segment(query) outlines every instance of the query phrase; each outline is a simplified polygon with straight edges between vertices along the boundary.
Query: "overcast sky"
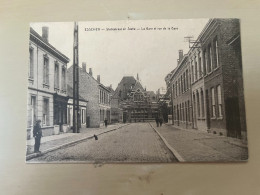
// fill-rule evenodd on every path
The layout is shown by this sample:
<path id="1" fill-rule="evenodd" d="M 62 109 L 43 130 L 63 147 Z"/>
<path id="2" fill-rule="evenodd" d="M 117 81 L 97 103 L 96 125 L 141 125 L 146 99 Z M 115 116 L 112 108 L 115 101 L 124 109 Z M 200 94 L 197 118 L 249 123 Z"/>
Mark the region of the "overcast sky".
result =
<path id="1" fill-rule="evenodd" d="M 196 39 L 206 24 L 209 19 L 185 19 L 181 20 L 138 20 L 115 21 L 79 22 L 79 61 L 81 66 L 82 62 L 86 62 L 87 69 L 92 68 L 94 76 L 100 75 L 102 83 L 108 87 L 111 83 L 114 89 L 115 89 L 123 76 L 136 76 L 138 72 L 142 85 L 149 90 L 155 91 L 161 87 L 165 87 L 164 77 L 177 66 L 178 50 L 182 49 L 186 54 L 189 49 L 188 42 L 183 41 L 185 36 L 192 36 Z M 32 23 L 31 27 L 41 35 L 42 33 L 42 26 L 49 26 L 49 43 L 65 55 L 71 59 L 68 65 L 69 68 L 73 62 L 73 36 L 74 22 L 65 22 L 55 23 L 51 23 Z M 127 27 L 139 29 L 148 27 L 154 30 L 136 30 L 108 31 L 104 30 L 96 31 L 86 31 L 85 28 L 98 28 L 102 29 L 111 28 L 129 28 Z M 167 30 L 158 30 L 158 28 L 164 28 L 165 26 Z M 173 28 L 178 28 L 178 30 L 169 30 Z"/>

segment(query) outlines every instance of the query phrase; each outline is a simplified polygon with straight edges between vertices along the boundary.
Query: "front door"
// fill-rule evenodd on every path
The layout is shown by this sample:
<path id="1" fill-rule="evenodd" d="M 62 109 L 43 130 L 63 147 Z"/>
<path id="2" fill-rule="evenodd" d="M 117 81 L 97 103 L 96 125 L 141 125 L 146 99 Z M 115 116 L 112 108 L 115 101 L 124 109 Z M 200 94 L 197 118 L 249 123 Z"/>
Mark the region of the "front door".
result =
<path id="1" fill-rule="evenodd" d="M 226 108 L 226 113 L 227 131 L 227 135 L 230 137 L 241 138 L 241 128 L 240 121 L 239 106 L 238 97 L 233 97 L 231 98 L 227 98 L 225 102 Z"/>

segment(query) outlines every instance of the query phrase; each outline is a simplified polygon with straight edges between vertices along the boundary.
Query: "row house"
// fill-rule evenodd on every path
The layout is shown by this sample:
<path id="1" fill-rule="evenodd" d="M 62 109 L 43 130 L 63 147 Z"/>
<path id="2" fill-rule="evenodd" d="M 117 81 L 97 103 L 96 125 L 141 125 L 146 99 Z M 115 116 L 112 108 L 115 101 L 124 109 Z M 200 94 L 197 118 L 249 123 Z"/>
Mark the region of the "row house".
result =
<path id="1" fill-rule="evenodd" d="M 29 140 L 32 136 L 32 131 L 35 121 L 39 119 L 42 121 L 42 130 L 44 136 L 48 135 L 57 134 L 67 129 L 67 114 L 66 110 L 68 98 L 66 82 L 67 76 L 66 72 L 67 68 L 67 63 L 69 62 L 69 58 L 67 57 L 51 45 L 48 40 L 48 27 L 42 27 L 42 36 L 39 35 L 34 29 L 30 28 L 29 53 L 28 89 L 27 122 L 27 137 Z"/>
<path id="2" fill-rule="evenodd" d="M 110 121 L 110 115 L 111 111 L 110 100 L 111 93 L 109 89 L 102 84 L 100 82 L 100 76 L 98 75 L 96 80 L 93 76 L 92 68 L 89 68 L 89 72 L 86 71 L 86 64 L 87 63 L 83 62 L 81 67 L 79 67 L 79 92 L 82 99 L 87 100 L 86 109 L 86 127 L 89 128 L 98 128 L 105 123 L 104 122 L 105 118 L 106 118 Z M 68 68 L 67 73 L 67 77 L 68 83 L 71 87 L 73 84 L 73 68 L 72 66 Z"/>
<path id="3" fill-rule="evenodd" d="M 97 80 L 99 84 L 99 100 L 100 118 L 100 124 L 101 126 L 104 125 L 104 121 L 107 120 L 109 124 L 110 122 L 111 124 L 111 92 L 110 88 L 106 87 L 102 84 L 100 82 L 100 75 L 98 75 L 97 78 Z"/>
<path id="4" fill-rule="evenodd" d="M 83 127 L 87 127 L 87 100 L 83 98 L 81 94 L 79 94 L 79 110 L 78 114 L 79 120 L 79 128 Z M 67 106 L 67 123 L 69 127 L 69 129 L 73 129 L 73 94 L 73 88 L 68 83 L 67 87 L 67 91 L 69 98 Z"/>
<path id="5" fill-rule="evenodd" d="M 172 74 L 170 79 L 171 83 L 171 88 L 172 92 L 171 93 L 172 101 L 173 117 L 172 124 L 183 128 L 191 128 L 193 127 L 192 118 L 192 108 L 191 87 L 191 68 L 190 63 L 188 57 L 188 55 L 183 55 L 183 51 L 179 49 L 179 54 L 178 65 L 175 69 L 175 70 Z"/>
<path id="6" fill-rule="evenodd" d="M 182 122 L 192 123 L 192 128 L 210 132 L 216 134 L 239 138 L 246 139 L 246 127 L 245 110 L 244 93 L 242 69 L 240 34 L 240 27 L 239 20 L 235 19 L 210 19 L 193 45 L 186 56 L 186 76 L 183 70 L 185 66 L 181 66 L 182 61 L 178 63 L 177 67 L 172 74 L 171 79 L 166 84 L 171 87 L 173 96 L 172 98 L 173 104 L 173 124 L 178 126 Z M 186 90 L 190 94 L 190 98 L 185 94 Z M 181 101 L 185 101 L 188 105 L 182 105 Z M 187 128 L 189 126 L 183 126 Z"/>

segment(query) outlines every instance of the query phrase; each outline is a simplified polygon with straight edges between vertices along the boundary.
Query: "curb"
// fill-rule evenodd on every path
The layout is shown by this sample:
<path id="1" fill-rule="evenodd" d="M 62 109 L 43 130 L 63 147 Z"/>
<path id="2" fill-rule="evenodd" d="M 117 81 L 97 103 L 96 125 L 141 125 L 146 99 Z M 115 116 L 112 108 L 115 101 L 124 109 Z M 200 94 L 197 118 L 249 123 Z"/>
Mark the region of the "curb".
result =
<path id="1" fill-rule="evenodd" d="M 42 153 L 36 153 L 30 154 L 26 156 L 26 161 L 30 160 L 34 158 L 42 156 L 47 153 L 54 151 L 58 149 L 60 149 L 68 146 L 74 144 L 84 141 L 88 139 L 90 139 L 94 138 L 94 134 L 93 136 L 90 136 L 86 137 L 67 143 L 57 146 L 53 147 L 41 152 Z M 127 124 L 107 131 L 97 134 L 97 136 L 117 130 L 130 124 Z"/>
<path id="2" fill-rule="evenodd" d="M 159 136 L 167 147 L 177 159 L 179 162 L 185 162 L 185 159 L 171 146 L 170 145 L 162 135 L 155 129 L 151 123 L 149 123 L 150 125 Z"/>

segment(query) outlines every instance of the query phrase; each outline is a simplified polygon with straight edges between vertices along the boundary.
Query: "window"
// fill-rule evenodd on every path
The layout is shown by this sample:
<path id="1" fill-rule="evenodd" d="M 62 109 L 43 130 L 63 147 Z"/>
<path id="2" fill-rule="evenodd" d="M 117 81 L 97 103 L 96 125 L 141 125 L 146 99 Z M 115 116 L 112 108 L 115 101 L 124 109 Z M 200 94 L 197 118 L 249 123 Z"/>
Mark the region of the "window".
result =
<path id="1" fill-rule="evenodd" d="M 178 95 L 178 85 L 176 80 L 175 85 L 175 92 L 176 90 L 175 94 L 177 98 Z"/>
<path id="2" fill-rule="evenodd" d="M 196 56 L 194 60 L 195 62 L 195 82 L 198 78 L 198 73 L 197 75 L 198 71 L 197 64 Z"/>
<path id="3" fill-rule="evenodd" d="M 186 71 L 186 89 L 190 88 L 189 87 L 188 74 L 188 68 Z"/>
<path id="4" fill-rule="evenodd" d="M 186 73 L 184 71 L 183 75 L 184 89 L 185 92 L 186 90 Z"/>
<path id="5" fill-rule="evenodd" d="M 183 78 L 182 74 L 180 79 L 181 85 L 181 93 L 183 93 Z"/>
<path id="6" fill-rule="evenodd" d="M 221 91 L 221 87 L 219 84 L 217 87 L 217 91 L 218 105 L 218 116 L 221 117 L 223 116 L 222 111 L 222 102 Z"/>
<path id="7" fill-rule="evenodd" d="M 204 72 L 204 76 L 207 72 L 207 55 L 206 50 L 204 50 L 203 55 L 203 63 L 204 71 L 203 69 Z"/>
<path id="8" fill-rule="evenodd" d="M 173 98 L 175 98 L 175 85 L 173 83 L 172 88 L 173 94 Z"/>
<path id="9" fill-rule="evenodd" d="M 215 55 L 215 67 L 216 69 L 219 65 L 219 62 L 218 57 L 219 59 L 218 48 L 218 44 L 217 40 L 214 41 Z"/>
<path id="10" fill-rule="evenodd" d="M 86 118 L 85 114 L 86 110 L 84 109 L 82 109 L 82 114 L 81 115 L 82 119 L 81 120 L 82 124 L 85 124 L 85 118 Z"/>
<path id="11" fill-rule="evenodd" d="M 49 60 L 47 56 L 44 56 L 43 72 L 43 84 L 44 84 L 48 85 L 49 83 Z"/>
<path id="12" fill-rule="evenodd" d="M 66 70 L 63 66 L 62 71 L 62 90 L 66 91 Z"/>
<path id="13" fill-rule="evenodd" d="M 199 53 L 198 58 L 198 76 L 200 79 L 203 75 L 202 74 L 202 68 L 201 65 L 202 67 L 201 61 L 201 57 Z"/>
<path id="14" fill-rule="evenodd" d="M 29 117 L 28 124 L 29 127 L 34 125 L 34 123 L 36 120 L 36 96 L 32 95 L 31 98 L 30 107 L 31 105 L 31 116 Z"/>
<path id="15" fill-rule="evenodd" d="M 182 120 L 185 121 L 185 112 L 184 103 L 182 103 L 182 111 L 183 117 L 182 115 Z"/>
<path id="16" fill-rule="evenodd" d="M 187 117 L 188 115 L 188 120 L 190 123 L 190 117 L 191 119 L 190 114 L 190 103 L 188 99 L 188 105 L 187 103 L 188 108 L 188 112 Z"/>
<path id="17" fill-rule="evenodd" d="M 212 113 L 212 117 L 216 117 L 215 102 L 215 89 L 213 88 L 211 88 L 211 96 L 212 110 L 211 115 Z"/>
<path id="18" fill-rule="evenodd" d="M 43 117 L 42 124 L 45 125 L 49 125 L 49 99 L 48 98 L 44 98 L 43 101 Z"/>
<path id="19" fill-rule="evenodd" d="M 205 117 L 204 104 L 204 94 L 202 89 L 201 92 L 201 105 L 202 117 Z"/>
<path id="20" fill-rule="evenodd" d="M 34 77 L 34 68 L 33 70 L 34 66 L 34 62 L 33 64 L 34 59 L 33 48 L 30 48 L 29 51 L 29 56 L 30 54 L 29 59 L 30 57 L 29 62 L 29 78 L 33 79 Z"/>
<path id="21" fill-rule="evenodd" d="M 192 66 L 191 65 L 192 71 L 192 79 L 191 77 L 193 83 L 194 81 L 194 71 L 193 62 L 191 62 Z"/>
<path id="22" fill-rule="evenodd" d="M 197 112 L 199 118 L 200 116 L 200 103 L 199 92 L 197 92 Z"/>
<path id="23" fill-rule="evenodd" d="M 213 68 L 212 65 L 213 67 L 212 56 L 212 49 L 210 45 L 209 48 L 209 57 L 208 64 L 209 62 L 208 68 L 208 72 L 211 72 Z"/>
<path id="24" fill-rule="evenodd" d="M 55 77 L 54 80 L 55 78 L 54 83 L 54 88 L 59 89 L 59 65 L 56 61 L 55 66 L 55 70 L 54 77 Z"/>

